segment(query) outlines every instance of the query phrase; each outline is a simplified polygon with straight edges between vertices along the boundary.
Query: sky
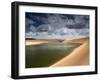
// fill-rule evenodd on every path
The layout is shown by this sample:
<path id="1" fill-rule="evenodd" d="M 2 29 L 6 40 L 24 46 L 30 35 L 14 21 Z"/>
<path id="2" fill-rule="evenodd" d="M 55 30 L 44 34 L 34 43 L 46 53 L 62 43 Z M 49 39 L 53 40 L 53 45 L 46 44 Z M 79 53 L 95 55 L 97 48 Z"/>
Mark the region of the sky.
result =
<path id="1" fill-rule="evenodd" d="M 44 39 L 75 39 L 85 37 L 89 37 L 89 15 L 83 15 L 73 14 L 75 15 L 69 14 L 65 14 L 49 13 L 36 13 L 26 12 L 25 15 L 25 34 L 26 38 Z"/>

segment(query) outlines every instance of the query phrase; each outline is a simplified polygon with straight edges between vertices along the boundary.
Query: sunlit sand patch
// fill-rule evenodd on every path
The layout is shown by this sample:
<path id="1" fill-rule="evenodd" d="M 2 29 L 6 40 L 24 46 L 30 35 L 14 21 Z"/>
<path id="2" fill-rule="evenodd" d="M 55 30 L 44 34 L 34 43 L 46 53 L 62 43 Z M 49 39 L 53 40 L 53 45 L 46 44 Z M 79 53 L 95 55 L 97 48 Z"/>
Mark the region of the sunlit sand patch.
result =
<path id="1" fill-rule="evenodd" d="M 29 41 L 31 42 L 26 42 L 26 45 L 37 45 L 41 44 L 48 43 L 47 41 L 39 41 L 35 42 L 37 41 L 33 42 Z"/>

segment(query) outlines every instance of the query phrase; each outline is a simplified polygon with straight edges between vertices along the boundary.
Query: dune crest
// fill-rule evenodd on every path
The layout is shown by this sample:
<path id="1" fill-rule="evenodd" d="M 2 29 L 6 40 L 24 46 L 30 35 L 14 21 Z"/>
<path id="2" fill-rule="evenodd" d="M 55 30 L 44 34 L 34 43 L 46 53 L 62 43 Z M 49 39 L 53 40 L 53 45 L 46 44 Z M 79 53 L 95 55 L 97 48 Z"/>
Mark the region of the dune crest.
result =
<path id="1" fill-rule="evenodd" d="M 87 37 L 83 38 L 75 39 L 69 40 L 65 39 L 62 43 L 64 44 L 73 43 L 78 43 L 82 44 L 90 39 L 88 38 L 90 37 Z"/>

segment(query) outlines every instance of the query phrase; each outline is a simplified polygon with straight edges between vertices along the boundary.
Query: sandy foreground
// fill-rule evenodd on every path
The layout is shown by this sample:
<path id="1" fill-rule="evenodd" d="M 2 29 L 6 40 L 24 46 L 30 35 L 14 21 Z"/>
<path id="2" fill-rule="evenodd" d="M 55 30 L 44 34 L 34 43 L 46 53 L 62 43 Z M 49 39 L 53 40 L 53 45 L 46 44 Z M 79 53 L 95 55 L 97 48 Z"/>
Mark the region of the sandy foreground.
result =
<path id="1" fill-rule="evenodd" d="M 82 65 L 88 65 L 89 63 L 89 42 L 87 41 L 80 46 L 75 49 L 74 50 L 74 51 L 67 56 L 62 59 L 59 61 L 50 66 L 50 67 L 63 66 L 69 66 Z"/>

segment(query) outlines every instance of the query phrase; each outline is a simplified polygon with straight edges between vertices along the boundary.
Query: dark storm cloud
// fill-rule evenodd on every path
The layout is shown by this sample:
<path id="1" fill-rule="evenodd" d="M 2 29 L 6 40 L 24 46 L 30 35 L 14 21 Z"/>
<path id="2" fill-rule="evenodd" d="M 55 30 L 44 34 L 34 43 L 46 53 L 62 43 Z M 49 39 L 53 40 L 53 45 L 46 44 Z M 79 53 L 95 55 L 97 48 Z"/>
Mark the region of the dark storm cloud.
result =
<path id="1" fill-rule="evenodd" d="M 58 39 L 69 38 L 78 37 L 85 36 L 89 36 L 89 16 L 87 15 L 77 15 L 61 14 L 55 14 L 39 13 L 26 13 L 26 37 L 37 38 L 54 38 Z"/>

